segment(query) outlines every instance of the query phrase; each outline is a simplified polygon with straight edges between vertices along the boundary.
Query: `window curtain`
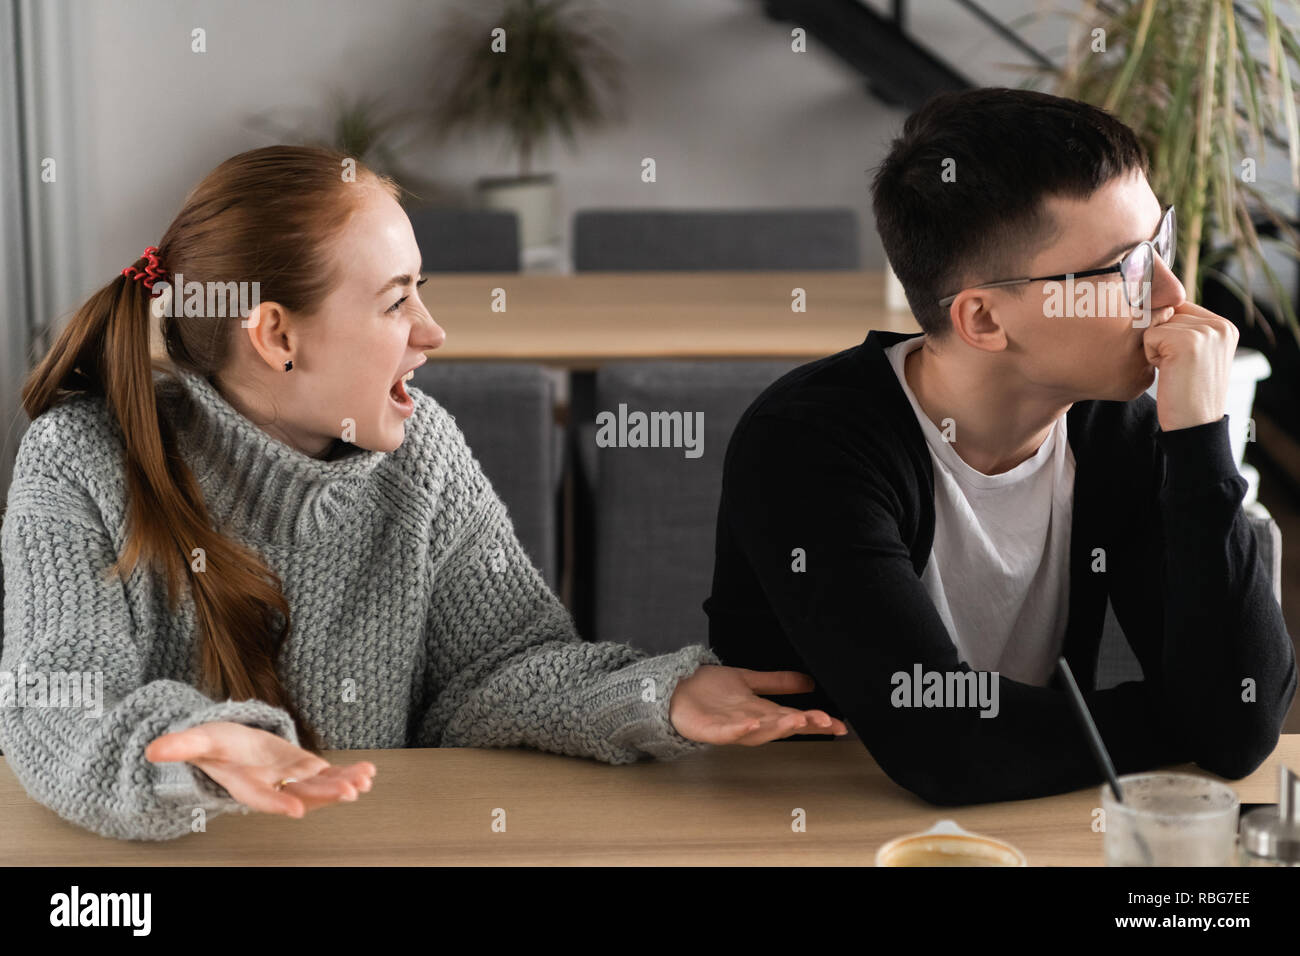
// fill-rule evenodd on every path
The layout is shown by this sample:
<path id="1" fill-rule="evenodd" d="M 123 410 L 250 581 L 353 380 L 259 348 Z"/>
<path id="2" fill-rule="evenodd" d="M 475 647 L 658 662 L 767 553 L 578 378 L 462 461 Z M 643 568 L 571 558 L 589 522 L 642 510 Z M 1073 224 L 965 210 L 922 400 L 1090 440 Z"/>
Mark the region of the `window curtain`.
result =
<path id="1" fill-rule="evenodd" d="M 0 345 L 0 505 L 6 500 L 18 445 L 29 422 L 20 405 L 20 389 L 37 356 L 42 355 L 78 301 L 80 268 L 84 258 L 74 216 L 85 183 L 83 153 L 77 146 L 77 131 L 85 128 L 77 114 L 78 102 L 74 95 L 85 58 L 81 47 L 84 30 L 75 16 L 76 0 L 0 0 L 0 175 L 5 185 L 0 191 Z"/>

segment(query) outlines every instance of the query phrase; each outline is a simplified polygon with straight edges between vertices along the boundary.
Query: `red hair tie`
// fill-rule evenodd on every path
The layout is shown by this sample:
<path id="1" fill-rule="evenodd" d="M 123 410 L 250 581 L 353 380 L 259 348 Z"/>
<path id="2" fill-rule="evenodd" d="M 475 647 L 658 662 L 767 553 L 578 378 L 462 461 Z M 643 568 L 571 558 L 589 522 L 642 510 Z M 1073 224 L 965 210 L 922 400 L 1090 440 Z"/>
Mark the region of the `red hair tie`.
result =
<path id="1" fill-rule="evenodd" d="M 160 279 L 166 280 L 170 277 L 167 269 L 163 266 L 158 255 L 159 250 L 154 245 L 145 249 L 140 258 L 148 259 L 148 263 L 143 271 L 132 265 L 122 269 L 122 274 L 132 279 L 143 280 L 144 286 L 152 292 L 154 282 Z"/>

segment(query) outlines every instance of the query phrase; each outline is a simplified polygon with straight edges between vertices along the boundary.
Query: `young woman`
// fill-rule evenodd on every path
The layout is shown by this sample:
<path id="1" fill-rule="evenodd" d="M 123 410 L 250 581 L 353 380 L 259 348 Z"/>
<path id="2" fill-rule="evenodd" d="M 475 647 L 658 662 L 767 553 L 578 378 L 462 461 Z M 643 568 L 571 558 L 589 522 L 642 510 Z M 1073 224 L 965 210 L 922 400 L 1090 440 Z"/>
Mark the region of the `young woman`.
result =
<path id="1" fill-rule="evenodd" d="M 22 399 L 32 422 L 21 443 L 2 533 L 6 623 L 1 668 L 29 688 L 74 674 L 102 677 L 102 714 L 94 717 L 34 693 L 0 703 L 0 749 L 31 796 L 76 824 L 115 838 L 167 839 L 189 832 L 196 807 L 215 814 L 239 807 L 294 816 L 370 789 L 374 764 L 330 765 L 320 749 L 526 746 L 615 763 L 672 758 L 709 744 L 758 744 L 803 731 L 846 733 L 845 725 L 822 712 L 790 709 L 756 695 L 808 692 L 813 682 L 803 674 L 726 668 L 703 645 L 652 658 L 619 643 L 586 643 L 517 542 L 508 515 L 445 409 L 402 379 L 446 338 L 419 298 L 420 253 L 394 183 L 328 150 L 270 146 L 227 159 L 197 186 L 159 243 L 86 301 L 27 382 Z M 150 359 L 151 312 L 159 317 L 169 361 Z M 250 307 L 243 319 L 231 299 L 242 290 Z"/>

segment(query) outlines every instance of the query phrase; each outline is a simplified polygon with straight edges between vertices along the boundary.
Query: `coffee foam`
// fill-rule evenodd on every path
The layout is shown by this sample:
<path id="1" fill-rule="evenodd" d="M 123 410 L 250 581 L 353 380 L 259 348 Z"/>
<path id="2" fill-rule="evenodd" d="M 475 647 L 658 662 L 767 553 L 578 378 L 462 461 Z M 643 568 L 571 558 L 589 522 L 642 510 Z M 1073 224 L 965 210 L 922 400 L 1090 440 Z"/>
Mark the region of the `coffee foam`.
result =
<path id="1" fill-rule="evenodd" d="M 876 862 L 878 866 L 1025 866 L 1026 862 L 1023 854 L 1008 844 L 964 830 L 951 821 L 942 821 L 929 831 L 900 837 L 886 843 L 877 853 Z"/>

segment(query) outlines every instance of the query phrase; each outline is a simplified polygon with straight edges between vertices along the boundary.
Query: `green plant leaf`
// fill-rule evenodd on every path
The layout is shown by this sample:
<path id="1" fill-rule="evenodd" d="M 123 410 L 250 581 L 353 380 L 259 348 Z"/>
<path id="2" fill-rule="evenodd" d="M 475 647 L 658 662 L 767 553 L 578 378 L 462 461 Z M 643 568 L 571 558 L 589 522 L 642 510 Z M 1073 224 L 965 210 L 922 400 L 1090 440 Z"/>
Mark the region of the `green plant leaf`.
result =
<path id="1" fill-rule="evenodd" d="M 595 128 L 615 118 L 622 89 L 622 64 L 598 12 L 567 0 L 510 0 L 496 5 L 455 12 L 440 32 L 433 59 L 442 65 L 436 83 L 432 119 L 444 136 L 460 129 L 504 129 L 519 160 L 521 175 L 529 171 L 533 154 L 554 133 L 572 143 L 579 127 Z M 504 51 L 492 48 L 492 30 L 504 30 Z"/>

